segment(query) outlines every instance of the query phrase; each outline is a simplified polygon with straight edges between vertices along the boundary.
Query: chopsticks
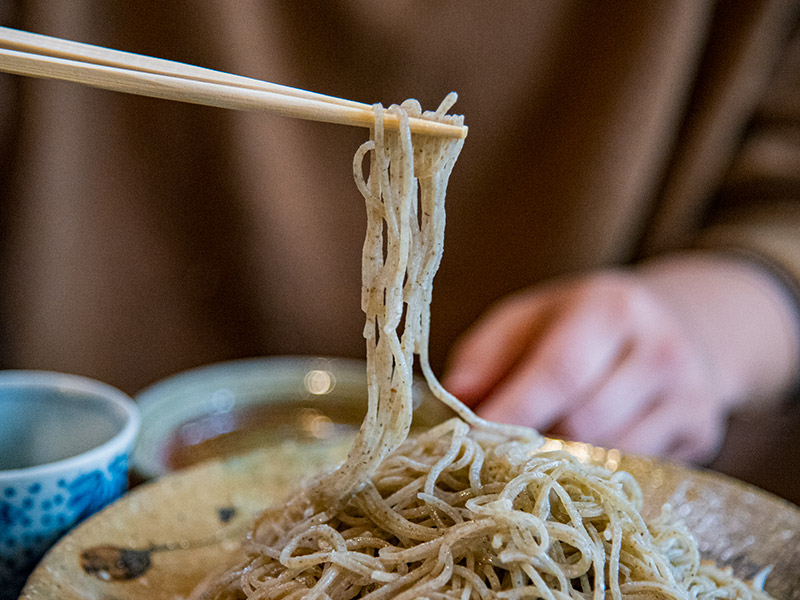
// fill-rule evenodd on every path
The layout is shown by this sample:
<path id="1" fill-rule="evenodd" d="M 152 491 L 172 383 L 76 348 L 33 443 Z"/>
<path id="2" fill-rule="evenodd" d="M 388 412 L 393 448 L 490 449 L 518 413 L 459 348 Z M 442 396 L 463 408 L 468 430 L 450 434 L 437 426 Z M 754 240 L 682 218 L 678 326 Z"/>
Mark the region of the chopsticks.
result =
<path id="1" fill-rule="evenodd" d="M 301 119 L 365 127 L 370 127 L 374 122 L 373 107 L 366 104 L 255 79 L 172 61 L 65 40 L 0 26 L 0 71 L 20 75 L 69 81 L 114 91 L 231 109 L 264 111 Z M 467 127 L 416 118 L 410 118 L 411 132 L 462 138 L 467 135 Z M 387 111 L 384 115 L 385 126 L 398 128 L 400 119 Z"/>

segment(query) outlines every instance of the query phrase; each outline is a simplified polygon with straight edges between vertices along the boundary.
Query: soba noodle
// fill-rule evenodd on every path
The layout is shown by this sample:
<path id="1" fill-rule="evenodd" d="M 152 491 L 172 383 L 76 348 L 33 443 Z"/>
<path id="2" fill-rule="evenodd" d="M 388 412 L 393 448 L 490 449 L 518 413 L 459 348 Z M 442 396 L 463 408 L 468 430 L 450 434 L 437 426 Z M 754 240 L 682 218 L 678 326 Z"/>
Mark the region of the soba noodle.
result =
<path id="1" fill-rule="evenodd" d="M 432 283 L 443 249 L 445 186 L 464 141 L 411 135 L 407 116 L 420 116 L 419 104 L 412 100 L 389 109 L 401 118 L 401 131 L 384 131 L 380 106 L 376 108 L 372 139 L 357 151 L 354 163 L 355 182 L 367 202 L 367 233 L 363 251 L 363 292 L 369 397 L 367 415 L 345 462 L 336 470 L 304 485 L 279 507 L 265 511 L 253 524 L 241 562 L 200 585 L 193 599 L 457 599 L 616 599 L 644 595 L 661 598 L 768 598 L 726 572 L 701 562 L 697 544 L 685 527 L 671 519 L 667 508 L 659 519 L 646 523 L 641 516 L 642 496 L 638 484 L 629 474 L 584 464 L 566 452 L 541 450 L 542 437 L 533 430 L 485 422 L 443 389 L 431 371 L 427 353 Z M 459 416 L 407 440 L 412 416 L 412 372 L 415 355 L 433 393 Z M 451 93 L 436 112 L 421 116 L 461 124 L 463 118 L 445 115 L 456 98 Z M 361 161 L 370 155 L 369 175 L 365 179 Z"/>

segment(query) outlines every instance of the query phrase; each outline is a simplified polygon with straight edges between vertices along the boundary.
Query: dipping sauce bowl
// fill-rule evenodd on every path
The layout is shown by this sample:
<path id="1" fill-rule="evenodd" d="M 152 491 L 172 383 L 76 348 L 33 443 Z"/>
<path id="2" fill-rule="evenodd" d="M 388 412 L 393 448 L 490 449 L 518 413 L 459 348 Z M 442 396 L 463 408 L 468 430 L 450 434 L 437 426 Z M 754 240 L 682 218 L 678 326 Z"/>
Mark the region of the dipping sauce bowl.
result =
<path id="1" fill-rule="evenodd" d="M 73 526 L 122 495 L 128 487 L 128 460 L 139 425 L 138 411 L 132 399 L 116 388 L 85 377 L 44 371 L 0 371 L 0 600 L 17 598 L 26 578 L 49 547 Z"/>
<path id="2" fill-rule="evenodd" d="M 307 448 L 309 452 L 334 453 L 349 447 L 363 419 L 367 405 L 367 386 L 366 365 L 363 360 L 307 356 L 277 356 L 234 360 L 203 366 L 170 376 L 139 392 L 135 397 L 142 416 L 142 427 L 132 459 L 133 472 L 138 480 L 148 480 L 207 460 L 228 458 L 255 450 L 288 445 Z M 415 413 L 413 426 L 429 427 L 453 415 L 430 394 L 424 381 L 415 378 L 413 389 Z"/>

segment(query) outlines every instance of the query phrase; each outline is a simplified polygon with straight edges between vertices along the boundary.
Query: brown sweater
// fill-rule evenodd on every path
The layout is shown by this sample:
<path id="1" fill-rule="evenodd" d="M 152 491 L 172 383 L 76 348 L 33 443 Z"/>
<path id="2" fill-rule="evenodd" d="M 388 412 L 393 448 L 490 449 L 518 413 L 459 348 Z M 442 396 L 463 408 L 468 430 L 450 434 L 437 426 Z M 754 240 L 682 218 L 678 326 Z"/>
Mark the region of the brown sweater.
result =
<path id="1" fill-rule="evenodd" d="M 632 262 L 654 254 L 690 247 L 737 248 L 785 273 L 788 289 L 800 280 L 800 48 L 797 1 L 590 2 L 575 1 L 312 2 L 244 0 L 160 2 L 106 2 L 102 0 L 20 0 L 2 3 L 0 22 L 22 29 L 192 63 L 368 102 L 393 103 L 414 95 L 429 109 L 453 89 L 471 132 L 451 180 L 445 255 L 434 291 L 432 357 L 438 368 L 453 338 L 500 295 L 552 276 Z M 288 353 L 363 354 L 359 259 L 365 223 L 363 204 L 351 179 L 352 154 L 367 135 L 363 130 L 128 96 L 73 84 L 0 76 L 2 262 L 0 266 L 2 357 L 6 366 L 63 370 L 97 377 L 131 392 L 160 377 L 193 365 L 239 356 Z"/>

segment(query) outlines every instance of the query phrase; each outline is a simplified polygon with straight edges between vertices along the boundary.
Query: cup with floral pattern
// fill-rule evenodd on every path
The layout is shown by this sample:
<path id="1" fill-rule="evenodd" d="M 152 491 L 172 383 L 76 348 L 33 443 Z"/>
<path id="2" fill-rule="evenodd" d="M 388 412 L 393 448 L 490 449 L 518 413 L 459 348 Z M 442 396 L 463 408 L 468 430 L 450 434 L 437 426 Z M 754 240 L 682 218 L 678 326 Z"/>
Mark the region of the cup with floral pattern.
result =
<path id="1" fill-rule="evenodd" d="M 139 425 L 138 411 L 132 399 L 116 388 L 85 377 L 44 371 L 0 371 L 0 600 L 16 598 L 27 576 L 48 548 L 67 531 L 123 494 L 128 487 L 128 459 Z"/>

